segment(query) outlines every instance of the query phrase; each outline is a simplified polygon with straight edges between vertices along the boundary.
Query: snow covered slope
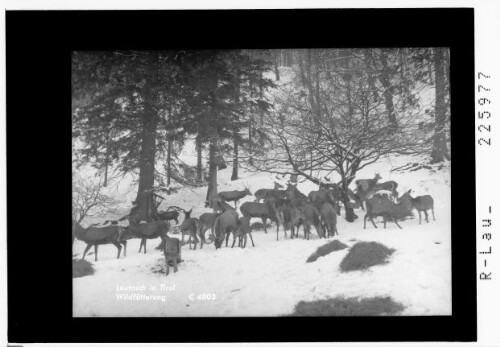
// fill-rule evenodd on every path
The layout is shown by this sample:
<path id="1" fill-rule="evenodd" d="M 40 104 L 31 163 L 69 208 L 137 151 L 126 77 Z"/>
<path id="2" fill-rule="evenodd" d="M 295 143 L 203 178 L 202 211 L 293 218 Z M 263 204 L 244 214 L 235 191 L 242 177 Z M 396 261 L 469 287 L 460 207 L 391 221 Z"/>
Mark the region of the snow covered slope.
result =
<path id="1" fill-rule="evenodd" d="M 363 211 L 357 210 L 359 217 L 354 223 L 345 222 L 343 210 L 338 220 L 339 240 L 350 247 L 359 241 L 376 241 L 396 250 L 388 264 L 379 266 L 360 272 L 341 273 L 338 266 L 349 249 L 332 253 L 312 263 L 305 263 L 308 256 L 320 246 L 331 240 L 319 239 L 314 231 L 311 240 L 285 238 L 282 231 L 276 240 L 275 226 L 268 228 L 268 235 L 259 229 L 253 232 L 255 248 L 249 242 L 246 249 L 225 247 L 216 251 L 213 244 L 205 245 L 204 249 L 190 250 L 188 245 L 183 246 L 179 272 L 166 276 L 158 271 L 164 267 L 164 256 L 155 248 L 160 240 L 148 240 L 148 254 L 138 254 L 139 240 L 130 240 L 126 258 L 116 259 L 116 248 L 110 244 L 99 247 L 99 261 L 95 264 L 92 255 L 87 255 L 87 260 L 93 262 L 96 270 L 95 275 L 73 279 L 74 316 L 274 316 L 292 313 L 295 304 L 302 300 L 308 301 L 338 296 L 355 297 L 389 296 L 406 306 L 403 315 L 451 315 L 451 198 L 449 166 L 433 173 L 427 170 L 391 174 L 389 169 L 406 163 L 405 157 L 398 160 L 384 161 L 370 166 L 358 174 L 357 178 L 372 178 L 376 171 L 383 177 L 382 181 L 394 180 L 399 183 L 399 193 L 412 188 L 414 196 L 428 194 L 434 197 L 436 221 L 418 223 L 418 217 L 401 222 L 402 230 L 390 221 L 384 231 L 382 223 L 378 223 L 380 229 L 374 229 L 370 222 L 363 230 Z M 253 193 L 260 188 L 272 188 L 273 184 L 269 174 L 240 171 L 240 180 L 230 182 L 231 167 L 219 172 L 219 190 L 242 189 L 247 183 Z M 204 208 L 206 188 L 192 189 L 184 188 L 178 194 L 169 196 L 161 206 L 175 205 L 188 209 L 193 208 L 193 218 L 211 210 Z M 299 189 L 306 194 L 317 186 L 309 182 L 299 184 Z M 85 244 L 76 240 L 73 253 L 81 257 Z M 247 197 L 239 202 L 252 201 L 254 197 Z"/>

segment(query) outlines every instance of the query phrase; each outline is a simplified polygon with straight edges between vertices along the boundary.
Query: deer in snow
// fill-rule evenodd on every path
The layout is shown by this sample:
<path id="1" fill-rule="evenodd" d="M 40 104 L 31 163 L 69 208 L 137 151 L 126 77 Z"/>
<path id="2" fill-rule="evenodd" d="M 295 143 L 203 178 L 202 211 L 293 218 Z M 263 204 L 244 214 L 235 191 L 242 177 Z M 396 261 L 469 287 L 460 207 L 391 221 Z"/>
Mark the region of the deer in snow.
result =
<path id="1" fill-rule="evenodd" d="M 164 253 L 166 265 L 166 275 L 169 276 L 169 270 L 170 262 L 173 262 L 174 269 L 174 273 L 178 271 L 177 265 L 181 260 L 181 247 L 179 239 L 166 236 L 165 240 Z"/>
<path id="2" fill-rule="evenodd" d="M 429 223 L 427 210 L 431 209 L 432 213 L 433 219 L 435 222 L 434 209 L 434 201 L 431 195 L 418 196 L 414 198 L 409 195 L 410 196 L 412 206 L 418 211 L 419 217 L 419 224 L 421 224 L 421 212 L 423 211 L 425 215 L 427 223 Z M 411 188 L 408 192 L 408 194 L 412 193 L 411 192 Z"/>
<path id="3" fill-rule="evenodd" d="M 377 184 L 378 180 L 382 178 L 378 173 L 376 173 L 374 178 L 372 179 L 360 179 L 355 181 L 358 193 L 361 191 L 366 193 L 367 192 L 373 187 Z"/>
<path id="4" fill-rule="evenodd" d="M 123 243 L 124 248 L 124 256 L 126 256 L 126 246 L 127 242 L 124 238 L 125 227 L 118 226 L 94 227 L 83 228 L 80 224 L 74 221 L 73 224 L 73 243 L 75 238 L 84 242 L 87 244 L 82 256 L 82 260 L 93 245 L 95 249 L 95 260 L 97 263 L 98 257 L 98 246 L 105 244 L 113 244 L 118 250 L 117 259 L 119 259 Z"/>
<path id="5" fill-rule="evenodd" d="M 191 243 L 193 239 L 194 245 L 194 250 L 196 250 L 198 239 L 197 234 L 200 229 L 199 227 L 200 223 L 197 218 L 191 218 L 192 209 L 188 211 L 183 210 L 185 215 L 183 223 L 181 224 L 182 242 L 184 242 L 184 235 L 187 234 L 189 235 L 188 243 L 189 241 L 189 247 L 191 250 Z M 201 243 L 200 248 L 202 248 L 205 242 L 204 233 L 203 235 L 199 235 Z"/>
<path id="6" fill-rule="evenodd" d="M 217 251 L 221 247 L 225 237 L 226 240 L 226 248 L 228 245 L 228 241 L 230 234 L 233 230 L 237 228 L 238 216 L 235 210 L 231 209 L 224 212 L 216 218 L 214 223 L 215 239 L 214 244 Z"/>
<path id="7" fill-rule="evenodd" d="M 242 191 L 232 190 L 234 191 L 225 191 L 218 193 L 218 197 L 224 201 L 234 201 L 235 205 L 235 208 L 237 208 L 237 203 L 238 201 L 246 196 L 251 196 L 253 195 L 250 191 L 248 187 L 244 187 L 246 188 Z"/>
<path id="8" fill-rule="evenodd" d="M 244 217 L 253 218 L 261 218 L 264 228 L 265 233 L 267 233 L 266 223 L 267 219 L 276 220 L 276 212 L 273 205 L 272 201 L 268 199 L 264 203 L 252 202 L 246 202 L 241 205 L 240 210 Z"/>
<path id="9" fill-rule="evenodd" d="M 252 244 L 253 247 L 255 247 L 251 232 L 250 222 L 250 218 L 246 217 L 242 217 L 237 221 L 237 225 L 235 229 L 233 231 L 233 243 L 231 248 L 233 248 L 235 244 L 236 238 L 240 239 L 238 243 L 239 247 L 244 248 L 246 247 L 247 239 L 248 235 L 250 237 Z"/>
<path id="10" fill-rule="evenodd" d="M 388 218 L 391 218 L 400 229 L 402 229 L 398 223 L 398 219 L 402 219 L 407 216 L 411 215 L 412 205 L 410 196 L 408 191 L 399 199 L 399 203 L 395 203 L 389 200 L 373 197 L 366 200 L 366 213 L 364 219 L 364 229 L 366 229 L 366 220 L 369 218 L 376 229 L 377 227 L 372 217 L 382 216 L 384 219 L 384 228 L 386 228 L 386 223 Z"/>
<path id="11" fill-rule="evenodd" d="M 124 239 L 135 238 L 140 238 L 141 240 L 139 251 L 139 254 L 144 246 L 144 254 L 148 253 L 147 252 L 146 247 L 147 239 L 154 239 L 159 237 L 161 238 L 160 249 L 163 249 L 165 242 L 165 238 L 170 228 L 170 223 L 163 221 L 156 221 L 156 222 L 133 224 L 132 223 L 127 227 L 125 228 Z"/>

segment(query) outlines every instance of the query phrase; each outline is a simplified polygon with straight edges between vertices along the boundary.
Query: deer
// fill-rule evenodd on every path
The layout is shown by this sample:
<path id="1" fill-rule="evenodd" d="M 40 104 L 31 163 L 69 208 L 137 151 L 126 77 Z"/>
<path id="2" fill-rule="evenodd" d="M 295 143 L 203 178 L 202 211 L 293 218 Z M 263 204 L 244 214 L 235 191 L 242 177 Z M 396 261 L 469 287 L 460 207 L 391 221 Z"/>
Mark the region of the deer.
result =
<path id="1" fill-rule="evenodd" d="M 166 236 L 165 241 L 165 245 L 163 250 L 165 259 L 166 267 L 166 277 L 169 273 L 170 262 L 173 262 L 174 269 L 174 273 L 178 271 L 177 265 L 181 260 L 181 245 L 179 239 Z"/>
<path id="2" fill-rule="evenodd" d="M 327 199 L 327 195 L 332 194 L 331 199 L 334 200 L 332 192 L 323 188 L 316 191 L 311 191 L 308 195 L 308 200 L 313 203 L 317 201 L 324 201 Z"/>
<path id="3" fill-rule="evenodd" d="M 356 186 L 359 194 L 359 191 L 367 192 L 377 184 L 378 180 L 383 178 L 377 173 L 376 173 L 374 178 L 372 179 L 360 179 L 355 181 Z"/>
<path id="4" fill-rule="evenodd" d="M 284 189 L 284 186 L 279 183 L 275 181 L 274 184 L 274 190 Z"/>
<path id="5" fill-rule="evenodd" d="M 375 185 L 372 189 L 372 191 L 378 191 L 383 190 L 390 191 L 393 197 L 397 198 L 399 197 L 399 193 L 397 191 L 398 184 L 394 181 L 387 181 Z"/>
<path id="6" fill-rule="evenodd" d="M 317 232 L 319 238 L 321 238 L 325 237 L 324 231 L 321 224 L 320 216 L 319 211 L 312 205 L 307 203 L 302 205 L 301 209 L 305 212 L 307 219 L 309 225 L 313 225 L 315 228 Z"/>
<path id="7" fill-rule="evenodd" d="M 177 211 L 170 211 L 166 210 L 168 211 L 162 211 L 157 214 L 160 220 L 167 221 L 171 220 L 175 220 L 175 224 L 179 224 L 178 218 L 179 216 L 179 212 Z"/>
<path id="8" fill-rule="evenodd" d="M 293 239 L 294 237 L 294 230 L 296 230 L 296 234 L 295 236 L 298 237 L 299 228 L 301 224 L 303 225 L 304 233 L 304 239 L 309 239 L 310 231 L 310 224 L 307 217 L 305 212 L 302 207 L 295 207 L 293 208 L 292 208 L 290 213 L 291 219 L 291 238 Z"/>
<path id="9" fill-rule="evenodd" d="M 316 207 L 302 200 L 295 199 L 288 204 L 292 211 L 294 209 L 301 211 L 305 214 L 308 226 L 313 225 L 315 228 L 320 239 L 324 237 L 324 231 L 321 223 L 319 211 L 316 208 Z M 292 238 L 294 237 L 293 230 L 296 223 L 293 222 L 293 217 L 291 214 L 292 224 Z M 297 232 L 298 235 L 298 229 Z"/>
<path id="10" fill-rule="evenodd" d="M 218 198 L 215 202 L 214 209 L 217 213 L 222 213 L 228 210 L 235 210 L 232 206 L 228 204 L 222 199 Z"/>
<path id="11" fill-rule="evenodd" d="M 244 187 L 246 188 L 242 191 L 236 191 L 238 190 L 220 192 L 218 195 L 219 198 L 224 200 L 225 201 L 234 201 L 235 205 L 235 208 L 237 208 L 237 203 L 238 201 L 246 196 L 251 196 L 253 195 L 250 191 L 248 187 Z"/>
<path id="12" fill-rule="evenodd" d="M 155 222 L 135 224 L 131 224 L 125 228 L 123 239 L 136 238 L 140 238 L 141 240 L 139 251 L 139 254 L 144 246 L 144 254 L 148 253 L 147 252 L 146 245 L 148 239 L 154 239 L 159 237 L 161 238 L 160 249 L 163 249 L 165 244 L 165 238 L 170 228 L 170 223 L 165 221 L 155 221 Z"/>
<path id="13" fill-rule="evenodd" d="M 273 201 L 273 205 L 276 212 L 277 221 L 276 226 L 277 226 L 276 233 L 276 240 L 279 241 L 279 228 L 280 224 L 282 225 L 286 238 L 287 234 L 287 230 L 291 230 L 291 218 L 290 214 L 291 210 L 290 205 L 289 207 L 290 201 L 287 199 L 278 199 Z"/>
<path id="14" fill-rule="evenodd" d="M 184 221 L 181 225 L 182 242 L 184 242 L 184 235 L 187 234 L 189 235 L 189 248 L 191 249 L 191 242 L 193 239 L 194 245 L 194 250 L 196 250 L 197 245 L 198 241 L 197 232 L 202 229 L 199 228 L 200 221 L 196 218 L 191 218 L 192 209 L 188 211 L 183 210 L 185 215 Z M 204 234 L 200 235 L 199 234 L 201 243 L 200 248 L 202 249 L 205 242 Z"/>
<path id="15" fill-rule="evenodd" d="M 127 241 L 123 239 L 125 228 L 120 226 L 108 226 L 99 228 L 93 227 L 84 228 L 74 220 L 73 225 L 73 243 L 75 238 L 86 243 L 87 245 L 82 256 L 82 260 L 86 258 L 84 257 L 93 245 L 95 249 L 95 261 L 98 262 L 98 246 L 104 244 L 112 244 L 118 249 L 117 259 L 119 259 L 123 243 L 124 248 L 124 256 L 126 256 L 126 249 Z"/>
<path id="16" fill-rule="evenodd" d="M 275 184 L 275 188 L 273 189 L 269 189 L 265 188 L 257 190 L 254 195 L 256 197 L 255 202 L 259 202 L 268 198 L 278 199 L 282 198 L 286 198 L 286 192 L 285 190 L 277 189 L 276 186 L 276 182 Z"/>
<path id="17" fill-rule="evenodd" d="M 427 210 L 431 209 L 432 213 L 433 219 L 435 222 L 434 209 L 434 201 L 431 195 L 418 196 L 414 198 L 410 196 L 411 190 L 411 188 L 408 192 L 409 196 L 410 197 L 412 206 L 418 211 L 419 217 L 419 224 L 421 224 L 421 212 L 423 211 L 425 215 L 427 223 L 429 223 Z"/>
<path id="18" fill-rule="evenodd" d="M 238 216 L 235 210 L 227 210 L 215 219 L 214 227 L 215 235 L 215 239 L 214 244 L 217 251 L 221 247 L 225 237 L 226 239 L 226 248 L 228 245 L 228 241 L 230 234 L 237 226 Z"/>
<path id="19" fill-rule="evenodd" d="M 266 223 L 267 219 L 276 220 L 276 213 L 272 201 L 268 199 L 264 203 L 250 202 L 246 202 L 241 205 L 240 210 L 244 217 L 253 218 L 261 218 L 263 223 L 265 233 L 267 233 Z"/>
<path id="20" fill-rule="evenodd" d="M 393 197 L 398 198 L 399 194 L 396 189 L 398 188 L 398 184 L 394 181 L 390 181 L 379 183 L 373 180 L 367 188 L 363 185 L 357 183 L 364 180 L 359 180 L 355 182 L 357 187 L 356 190 L 356 194 L 359 198 L 361 208 L 364 210 L 363 202 L 372 197 L 374 193 L 381 190 L 385 190 L 390 191 Z M 374 178 L 381 178 L 377 173 Z M 366 180 L 369 181 L 371 180 Z"/>
<path id="21" fill-rule="evenodd" d="M 340 210 L 335 210 L 334 206 L 330 202 L 324 201 L 318 211 L 320 215 L 323 226 L 328 236 L 333 236 L 338 235 L 337 224 L 337 215 L 340 215 Z"/>
<path id="22" fill-rule="evenodd" d="M 262 200 L 266 199 L 268 192 L 272 190 L 272 189 L 267 188 L 263 188 L 258 190 L 254 193 L 255 198 L 254 202 L 259 202 Z"/>
<path id="23" fill-rule="evenodd" d="M 398 219 L 402 219 L 407 216 L 411 215 L 412 205 L 408 190 L 399 200 L 399 203 L 395 203 L 389 200 L 373 197 L 366 200 L 366 209 L 367 211 L 364 218 L 364 229 L 366 229 L 366 221 L 369 217 L 375 228 L 378 228 L 373 220 L 373 217 L 380 216 L 384 217 L 384 230 L 386 227 L 386 223 L 389 216 L 395 223 L 399 229 L 403 228 L 397 223 Z"/>
<path id="24" fill-rule="evenodd" d="M 212 238 L 214 235 L 214 227 L 215 219 L 221 214 L 219 213 L 203 213 L 199 218 L 199 225 L 198 230 L 196 234 L 205 236 L 207 230 L 210 230 Z"/>
<path id="25" fill-rule="evenodd" d="M 287 195 L 287 198 L 291 200 L 296 199 L 307 201 L 308 197 L 298 190 L 298 188 L 294 185 L 290 184 L 289 183 L 286 191 Z"/>
<path id="26" fill-rule="evenodd" d="M 252 244 L 252 246 L 255 247 L 251 232 L 250 222 L 250 218 L 246 217 L 242 217 L 237 221 L 237 225 L 235 229 L 233 231 L 233 243 L 231 247 L 232 248 L 234 247 L 236 239 L 237 238 L 239 239 L 238 246 L 242 248 L 246 247 L 247 240 L 247 236 L 251 236 L 250 237 Z"/>
<path id="27" fill-rule="evenodd" d="M 369 195 L 368 194 L 368 198 L 376 197 L 377 198 L 384 199 L 392 201 L 394 201 L 394 197 L 392 192 L 387 190 L 378 190 L 376 191 L 371 191 Z"/>

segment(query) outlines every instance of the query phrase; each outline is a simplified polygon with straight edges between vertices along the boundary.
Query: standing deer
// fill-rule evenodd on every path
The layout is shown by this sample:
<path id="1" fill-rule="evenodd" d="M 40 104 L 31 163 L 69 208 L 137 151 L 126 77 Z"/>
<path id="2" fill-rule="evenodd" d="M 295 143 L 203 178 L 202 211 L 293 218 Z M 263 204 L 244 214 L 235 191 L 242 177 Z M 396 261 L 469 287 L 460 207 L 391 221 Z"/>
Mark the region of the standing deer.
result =
<path id="1" fill-rule="evenodd" d="M 376 173 L 374 178 L 372 179 L 364 179 L 356 180 L 355 183 L 359 194 L 360 191 L 367 192 L 373 187 L 377 184 L 378 180 L 382 178 L 378 173 Z"/>
<path id="2" fill-rule="evenodd" d="M 164 253 L 166 265 L 166 276 L 170 275 L 169 274 L 169 270 L 170 262 L 173 262 L 174 269 L 174 273 L 178 271 L 177 265 L 181 260 L 181 247 L 179 239 L 166 236 L 165 241 Z"/>
<path id="3" fill-rule="evenodd" d="M 228 241 L 230 233 L 237 227 L 238 216 L 235 210 L 231 209 L 233 210 L 228 210 L 224 212 L 216 218 L 214 225 L 215 235 L 215 240 L 214 242 L 216 250 L 221 247 L 225 237 L 226 239 L 226 248 L 228 245 Z"/>
<path id="4" fill-rule="evenodd" d="M 117 259 L 119 259 L 122 247 L 121 244 L 124 244 L 124 256 L 126 256 L 126 247 L 127 241 L 123 239 L 125 228 L 120 226 L 108 226 L 100 228 L 94 227 L 83 228 L 79 223 L 73 221 L 73 243 L 75 238 L 84 242 L 87 244 L 82 256 L 82 260 L 93 245 L 95 249 L 95 260 L 97 263 L 98 257 L 98 246 L 104 244 L 113 244 L 118 250 Z"/>
<path id="5" fill-rule="evenodd" d="M 228 204 L 222 199 L 218 198 L 215 202 L 214 209 L 217 213 L 222 213 L 228 210 L 235 210 L 232 206 Z"/>
<path id="6" fill-rule="evenodd" d="M 295 185 L 289 184 L 286 191 L 287 195 L 287 198 L 291 200 L 296 199 L 307 201 L 308 197 L 298 190 L 298 189 Z"/>
<path id="7" fill-rule="evenodd" d="M 273 190 L 274 189 L 263 188 L 258 190 L 254 193 L 255 198 L 255 202 L 259 202 L 262 200 L 266 199 L 268 192 Z"/>
<path id="8" fill-rule="evenodd" d="M 268 199 L 264 203 L 250 202 L 246 202 L 241 205 L 240 210 L 244 217 L 253 218 L 261 218 L 263 223 L 265 233 L 267 233 L 266 223 L 268 219 L 272 220 L 276 220 L 276 213 L 272 201 Z"/>
<path id="9" fill-rule="evenodd" d="M 277 237 L 277 242 L 279 239 L 279 226 L 282 225 L 286 238 L 287 234 L 287 230 L 291 230 L 291 215 L 290 201 L 286 199 L 278 199 L 273 201 L 273 205 L 276 212 L 277 221 L 276 225 L 277 227 L 276 231 Z"/>
<path id="10" fill-rule="evenodd" d="M 394 181 L 388 181 L 380 183 L 379 183 L 374 186 L 372 190 L 375 191 L 383 190 L 390 191 L 393 197 L 397 198 L 399 197 L 399 193 L 397 191 L 398 184 Z"/>
<path id="11" fill-rule="evenodd" d="M 414 208 L 417 209 L 419 216 L 419 224 L 421 224 L 421 211 L 423 211 L 425 215 L 427 223 L 429 223 L 427 210 L 431 210 L 432 211 L 433 219 L 435 222 L 434 209 L 434 202 L 432 196 L 428 195 L 420 196 L 418 196 L 414 198 L 409 195 L 410 197 L 411 199 L 411 203 Z M 411 192 L 411 188 L 408 192 L 408 194 L 412 193 Z"/>
<path id="12" fill-rule="evenodd" d="M 195 251 L 197 246 L 198 240 L 197 233 L 199 229 L 199 220 L 196 218 L 191 218 L 192 209 L 188 211 L 184 210 L 185 216 L 183 223 L 181 225 L 182 242 L 184 242 L 184 235 L 187 234 L 189 235 L 189 247 L 191 250 L 191 242 L 193 239 L 194 245 L 194 249 Z M 200 248 L 202 248 L 205 241 L 204 234 L 200 235 L 200 239 L 201 243 Z"/>
<path id="13" fill-rule="evenodd" d="M 310 224 L 307 217 L 305 212 L 302 207 L 293 207 L 290 212 L 291 218 L 292 231 L 291 233 L 292 237 L 290 238 L 298 237 L 299 229 L 300 225 L 303 225 L 304 233 L 304 239 L 309 239 L 310 231 Z M 294 235 L 294 230 L 296 230 L 296 235 Z"/>
<path id="14" fill-rule="evenodd" d="M 170 226 L 169 222 L 161 221 L 155 221 L 157 222 L 135 224 L 131 224 L 125 228 L 123 239 L 136 238 L 140 238 L 141 240 L 139 251 L 139 254 L 144 246 L 144 254 L 148 253 L 147 252 L 146 247 L 147 239 L 154 239 L 159 237 L 161 238 L 160 249 L 163 249 L 165 244 L 165 238 L 169 230 Z"/>
<path id="15" fill-rule="evenodd" d="M 171 220 L 175 220 L 176 224 L 179 224 L 178 220 L 179 214 L 179 212 L 177 211 L 161 211 L 163 212 L 158 212 L 158 216 L 160 220 L 166 221 Z"/>
<path id="16" fill-rule="evenodd" d="M 203 213 L 199 218 L 199 226 L 198 235 L 203 235 L 203 239 L 205 237 L 206 231 L 210 229 L 210 233 L 213 238 L 214 234 L 214 227 L 215 219 L 221 214 L 215 213 Z"/>
<path id="17" fill-rule="evenodd" d="M 358 185 L 357 193 L 357 197 L 358 195 L 361 201 L 361 206 L 364 211 L 363 202 L 365 201 L 373 196 L 377 192 L 382 190 L 391 192 L 391 197 L 397 198 L 399 197 L 399 193 L 397 191 L 398 184 L 394 181 L 386 181 L 388 182 L 379 183 L 374 185 L 367 190 L 361 190 Z"/>
<path id="18" fill-rule="evenodd" d="M 246 217 L 242 217 L 237 221 L 237 225 L 235 229 L 233 231 L 233 243 L 231 247 L 232 248 L 234 247 L 236 240 L 237 237 L 238 239 L 238 246 L 242 248 L 246 248 L 247 238 L 249 235 L 252 243 L 252 246 L 255 247 L 251 232 L 250 222 L 250 218 Z"/>
<path id="19" fill-rule="evenodd" d="M 314 225 L 315 228 L 320 239 L 325 236 L 321 221 L 319 212 L 316 207 L 302 200 L 295 199 L 291 201 L 289 205 L 292 210 L 294 209 L 303 212 L 306 218 L 307 224 L 310 231 L 310 226 Z M 291 214 L 292 224 L 292 238 L 294 237 L 293 233 L 293 229 L 297 224 L 294 220 L 293 214 Z M 302 215 L 296 211 L 295 214 L 298 215 Z M 298 236 L 298 229 L 296 233 Z"/>
<path id="20" fill-rule="evenodd" d="M 401 201 L 397 204 L 391 201 L 385 199 L 377 198 L 371 198 L 366 201 L 366 206 L 367 212 L 364 218 L 364 229 L 366 229 L 366 221 L 369 217 L 371 221 L 375 228 L 378 228 L 373 220 L 373 217 L 380 216 L 384 217 L 384 230 L 386 227 L 386 223 L 389 216 L 401 230 L 402 229 L 396 220 L 401 219 L 407 216 L 411 215 L 412 206 L 411 203 L 411 199 L 408 191 L 398 200 Z"/>
<path id="21" fill-rule="evenodd" d="M 244 187 L 246 188 L 242 191 L 236 191 L 238 190 L 221 192 L 217 196 L 224 201 L 234 201 L 235 205 L 235 208 L 237 208 L 237 203 L 238 201 L 246 196 L 251 196 L 253 195 L 250 191 L 248 187 Z"/>

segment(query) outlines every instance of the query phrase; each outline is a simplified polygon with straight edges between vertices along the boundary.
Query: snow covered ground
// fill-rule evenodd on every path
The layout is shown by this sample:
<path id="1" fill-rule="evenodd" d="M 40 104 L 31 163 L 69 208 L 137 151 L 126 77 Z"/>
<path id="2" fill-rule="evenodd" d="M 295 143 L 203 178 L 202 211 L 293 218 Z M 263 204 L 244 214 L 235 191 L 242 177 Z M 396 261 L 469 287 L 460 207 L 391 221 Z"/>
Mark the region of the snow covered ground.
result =
<path id="1" fill-rule="evenodd" d="M 405 164 L 405 157 L 397 160 L 384 161 L 370 166 L 358 174 L 357 178 L 372 178 L 375 172 L 379 172 L 383 181 L 392 180 L 398 181 L 400 193 L 412 188 L 414 196 L 428 194 L 434 197 L 436 221 L 418 223 L 418 217 L 401 222 L 402 230 L 390 221 L 384 231 L 382 222 L 378 223 L 379 229 L 374 229 L 370 222 L 363 231 L 363 211 L 357 210 L 359 218 L 353 223 L 345 222 L 343 209 L 338 221 L 339 240 L 350 247 L 359 241 L 376 241 L 396 250 L 387 265 L 377 266 L 361 272 L 340 273 L 339 266 L 348 249 L 332 253 L 312 263 L 306 263 L 306 259 L 318 247 L 331 240 L 319 239 L 314 231 L 311 240 L 285 238 L 281 231 L 277 242 L 275 225 L 266 234 L 261 229 L 253 232 L 255 249 L 249 241 L 245 249 L 225 247 L 217 251 L 212 243 L 202 249 L 190 250 L 188 245 L 183 246 L 179 271 L 166 276 L 158 272 L 164 265 L 163 254 L 154 249 L 160 240 L 148 240 L 148 254 L 138 253 L 139 240 L 130 240 L 126 258 L 116 259 L 116 248 L 110 244 L 99 247 L 99 261 L 95 263 L 93 254 L 85 258 L 95 264 L 95 275 L 73 279 L 73 316 L 272 316 L 290 314 L 297 302 L 329 298 L 337 296 L 369 298 L 375 296 L 389 296 L 406 306 L 403 315 L 450 315 L 452 311 L 451 302 L 451 198 L 449 166 L 433 173 L 426 170 L 390 174 L 390 168 Z M 231 166 L 219 172 L 219 190 L 241 189 L 248 184 L 252 193 L 261 188 L 273 188 L 270 174 L 240 171 L 240 180 L 230 182 Z M 184 188 L 179 194 L 168 196 L 161 207 L 174 205 L 189 209 L 193 206 L 193 218 L 211 210 L 203 208 L 207 188 L 192 189 Z M 309 182 L 299 184 L 299 189 L 306 194 L 317 186 Z M 85 244 L 76 240 L 73 253 L 81 257 Z M 251 201 L 254 197 L 248 197 L 239 202 Z"/>

